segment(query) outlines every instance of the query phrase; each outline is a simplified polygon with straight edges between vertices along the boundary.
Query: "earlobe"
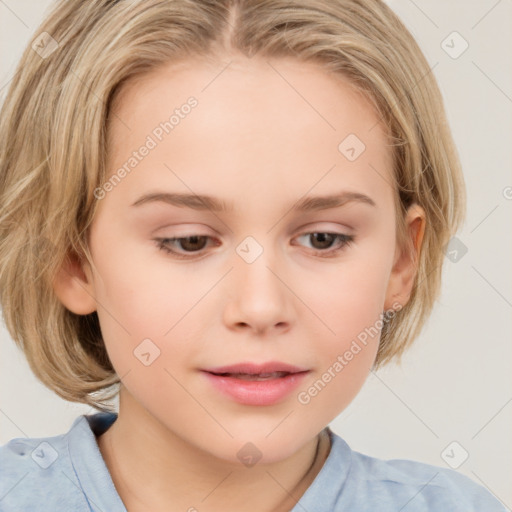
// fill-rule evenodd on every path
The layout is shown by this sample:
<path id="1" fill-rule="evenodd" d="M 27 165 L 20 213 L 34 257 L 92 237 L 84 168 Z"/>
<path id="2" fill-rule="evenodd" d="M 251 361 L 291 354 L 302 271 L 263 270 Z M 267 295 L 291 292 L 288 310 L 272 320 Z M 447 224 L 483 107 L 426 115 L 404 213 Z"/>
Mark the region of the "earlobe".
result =
<path id="1" fill-rule="evenodd" d="M 58 298 L 67 309 L 76 314 L 81 315 L 90 314 L 96 310 L 96 302 L 94 296 L 94 290 L 90 273 L 85 270 L 77 255 L 68 255 L 54 279 L 53 284 L 53 288 Z"/>
<path id="2" fill-rule="evenodd" d="M 409 300 L 413 288 L 414 282 L 417 272 L 417 267 L 425 230 L 426 220 L 426 216 L 423 208 L 417 204 L 413 204 L 408 208 L 406 219 L 406 225 L 410 243 L 410 247 L 397 248 L 394 264 L 390 277 L 386 294 L 385 306 L 385 310 L 392 309 L 396 309 L 396 304 L 400 304 L 402 309 Z"/>

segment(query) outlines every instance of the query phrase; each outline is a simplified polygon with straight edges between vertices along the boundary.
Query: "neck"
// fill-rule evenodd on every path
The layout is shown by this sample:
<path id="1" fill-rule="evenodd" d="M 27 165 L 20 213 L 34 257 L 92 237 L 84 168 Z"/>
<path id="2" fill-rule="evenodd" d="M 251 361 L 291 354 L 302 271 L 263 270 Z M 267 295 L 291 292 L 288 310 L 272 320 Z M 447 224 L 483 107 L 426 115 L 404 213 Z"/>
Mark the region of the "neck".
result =
<path id="1" fill-rule="evenodd" d="M 277 462 L 249 467 L 219 458 L 191 444 L 166 428 L 141 407 L 122 407 L 129 404 L 124 396 L 120 403 L 118 418 L 110 428 L 98 438 L 98 445 L 118 493 L 129 512 L 136 512 L 140 510 L 195 510 L 194 506 L 201 510 L 212 512 L 221 511 L 226 512 L 247 509 L 247 503 L 251 503 L 251 509 L 263 512 L 283 512 L 291 510 L 313 481 L 325 462 L 330 449 L 330 440 L 326 430 L 314 438 L 293 455 Z"/>

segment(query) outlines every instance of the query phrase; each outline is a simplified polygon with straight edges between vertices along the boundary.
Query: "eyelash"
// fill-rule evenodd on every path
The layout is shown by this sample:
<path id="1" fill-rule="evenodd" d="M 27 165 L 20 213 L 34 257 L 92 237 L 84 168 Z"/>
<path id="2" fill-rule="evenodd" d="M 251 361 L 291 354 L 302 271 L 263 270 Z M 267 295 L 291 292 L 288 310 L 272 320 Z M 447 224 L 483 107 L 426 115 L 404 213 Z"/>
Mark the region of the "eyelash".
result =
<path id="1" fill-rule="evenodd" d="M 305 233 L 298 236 L 306 236 L 316 234 L 332 235 L 336 239 L 340 240 L 341 245 L 337 249 L 315 250 L 315 255 L 324 258 L 333 258 L 346 248 L 350 246 L 355 240 L 355 236 L 337 233 L 318 231 L 311 232 Z M 190 260 L 196 258 L 196 256 L 187 256 L 172 249 L 167 245 L 170 243 L 195 237 L 205 237 L 211 239 L 212 237 L 205 235 L 200 235 L 194 234 L 183 237 L 165 238 L 158 238 L 154 239 L 158 248 L 178 259 L 186 259 Z M 196 251 L 188 254 L 200 254 L 200 251 Z"/>

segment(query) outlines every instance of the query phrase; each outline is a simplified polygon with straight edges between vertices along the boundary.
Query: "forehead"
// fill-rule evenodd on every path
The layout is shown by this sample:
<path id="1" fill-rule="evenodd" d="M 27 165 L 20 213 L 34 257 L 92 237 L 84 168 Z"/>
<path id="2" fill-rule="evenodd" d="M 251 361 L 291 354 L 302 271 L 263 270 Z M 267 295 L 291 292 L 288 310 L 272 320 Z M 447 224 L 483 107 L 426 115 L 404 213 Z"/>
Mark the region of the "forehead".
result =
<path id="1" fill-rule="evenodd" d="M 326 71 L 320 64 L 299 62 L 293 59 L 273 59 L 226 56 L 223 61 L 199 59 L 166 64 L 125 84 L 116 99 L 109 129 L 109 172 L 112 173 L 151 137 L 156 145 L 125 181 L 122 188 L 132 198 L 143 187 L 148 190 L 158 184 L 167 184 L 175 190 L 205 192 L 221 188 L 228 195 L 243 187 L 262 193 L 272 184 L 272 188 L 292 190 L 291 196 L 300 197 L 313 187 L 317 193 L 332 192 L 332 187 L 365 188 L 364 193 L 392 197 L 391 180 L 392 155 L 384 128 L 370 102 L 343 77 Z M 197 100 L 197 105 L 185 113 L 179 110 L 192 96 Z M 167 132 L 162 129 L 174 113 L 180 121 Z M 160 141 L 154 133 L 160 127 Z"/>

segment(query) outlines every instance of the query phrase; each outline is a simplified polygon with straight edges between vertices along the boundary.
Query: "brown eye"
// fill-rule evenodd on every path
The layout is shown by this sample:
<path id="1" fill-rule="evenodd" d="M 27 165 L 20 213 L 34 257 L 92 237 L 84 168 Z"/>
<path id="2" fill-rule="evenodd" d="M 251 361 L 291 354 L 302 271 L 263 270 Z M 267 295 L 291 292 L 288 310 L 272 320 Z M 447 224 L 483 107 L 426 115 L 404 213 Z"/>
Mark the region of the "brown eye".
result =
<path id="1" fill-rule="evenodd" d="M 336 239 L 336 235 L 329 233 L 312 233 L 308 235 L 312 242 L 313 248 L 318 249 L 328 249 Z"/>
<path id="2" fill-rule="evenodd" d="M 206 235 L 190 235 L 192 236 L 169 238 L 161 238 L 155 239 L 158 248 L 178 258 L 183 258 L 192 257 L 201 251 L 205 248 L 210 237 Z"/>
<path id="3" fill-rule="evenodd" d="M 206 246 L 206 242 L 209 237 L 198 235 L 174 239 L 178 241 L 178 245 L 186 251 L 192 251 L 202 250 Z"/>
<path id="4" fill-rule="evenodd" d="M 320 232 L 310 232 L 299 236 L 298 238 L 306 238 L 311 244 L 311 249 L 314 249 L 315 255 L 322 257 L 329 257 L 337 255 L 341 251 L 348 246 L 354 241 L 355 237 L 354 235 L 347 235 L 338 233 Z M 338 247 L 332 248 L 333 244 Z"/>

